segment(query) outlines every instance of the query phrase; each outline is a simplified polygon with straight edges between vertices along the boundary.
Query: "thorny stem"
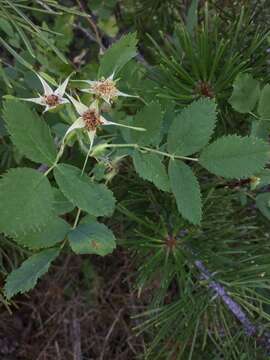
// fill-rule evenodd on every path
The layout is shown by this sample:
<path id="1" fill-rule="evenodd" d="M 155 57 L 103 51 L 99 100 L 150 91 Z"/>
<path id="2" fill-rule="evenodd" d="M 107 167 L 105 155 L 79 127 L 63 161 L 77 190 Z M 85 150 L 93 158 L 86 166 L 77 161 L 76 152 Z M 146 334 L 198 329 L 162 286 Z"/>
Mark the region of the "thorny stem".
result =
<path id="1" fill-rule="evenodd" d="M 170 158 L 174 160 L 174 159 L 187 160 L 196 162 L 200 161 L 196 158 L 194 158 L 183 156 L 174 155 L 169 153 L 164 152 L 154 149 L 148 147 L 140 146 L 137 144 L 104 144 L 104 148 L 124 148 L 124 147 L 137 149 L 140 151 L 146 151 L 159 154 Z"/>

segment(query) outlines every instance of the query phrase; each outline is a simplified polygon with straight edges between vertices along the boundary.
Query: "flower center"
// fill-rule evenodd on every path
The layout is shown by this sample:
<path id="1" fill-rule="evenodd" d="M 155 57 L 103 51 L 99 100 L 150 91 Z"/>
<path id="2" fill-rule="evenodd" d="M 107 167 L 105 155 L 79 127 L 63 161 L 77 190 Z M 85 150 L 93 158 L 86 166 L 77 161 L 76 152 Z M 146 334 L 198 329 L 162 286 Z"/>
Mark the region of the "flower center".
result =
<path id="1" fill-rule="evenodd" d="M 103 96 L 109 98 L 107 99 L 112 99 L 116 97 L 117 97 L 117 89 L 115 86 L 115 82 L 107 79 L 108 80 L 104 80 L 98 81 L 93 86 L 93 90 L 97 96 Z"/>
<path id="2" fill-rule="evenodd" d="M 87 110 L 82 116 L 83 119 L 85 124 L 85 128 L 89 131 L 94 131 L 100 125 L 102 125 L 102 120 L 101 122 L 100 117 L 95 110 Z"/>
<path id="3" fill-rule="evenodd" d="M 46 105 L 51 106 L 55 106 L 59 104 L 60 102 L 60 100 L 58 96 L 54 94 L 50 94 L 52 95 L 45 95 L 44 97 Z"/>

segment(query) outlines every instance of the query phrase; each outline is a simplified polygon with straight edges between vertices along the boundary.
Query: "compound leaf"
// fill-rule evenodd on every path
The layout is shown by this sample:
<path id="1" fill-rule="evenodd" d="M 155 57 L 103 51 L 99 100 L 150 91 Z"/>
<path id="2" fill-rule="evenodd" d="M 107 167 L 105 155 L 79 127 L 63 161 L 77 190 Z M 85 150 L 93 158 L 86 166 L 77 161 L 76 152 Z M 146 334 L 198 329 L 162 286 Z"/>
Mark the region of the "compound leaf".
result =
<path id="1" fill-rule="evenodd" d="M 54 170 L 55 178 L 60 189 L 66 197 L 68 199 L 76 206 L 94 216 L 108 216 L 112 214 L 115 204 L 115 199 L 112 192 L 104 185 L 95 183 L 86 175 L 81 173 L 80 169 L 68 164 L 59 164 Z"/>
<path id="2" fill-rule="evenodd" d="M 143 146 L 144 145 L 159 145 L 161 138 L 161 127 L 163 116 L 162 110 L 160 104 L 156 102 L 153 102 L 141 108 L 143 109 L 137 113 L 132 124 L 130 125 L 143 128 L 147 131 L 140 131 L 130 130 L 130 135 L 133 142 Z"/>
<path id="3" fill-rule="evenodd" d="M 46 223 L 53 214 L 53 193 L 48 179 L 39 172 L 29 168 L 18 168 L 9 170 L 0 181 L 0 231 L 10 235 L 39 228 Z"/>
<path id="4" fill-rule="evenodd" d="M 184 156 L 192 154 L 202 149 L 209 141 L 214 130 L 216 122 L 216 105 L 214 101 L 209 99 L 204 98 L 197 101 L 195 101 L 185 108 L 174 120 L 170 128 L 168 136 L 168 150 L 170 153 Z"/>
<path id="5" fill-rule="evenodd" d="M 129 33 L 129 34 L 122 36 L 120 40 L 111 45 L 101 58 L 100 63 L 99 76 L 109 77 L 113 72 L 119 72 L 124 65 L 134 57 L 137 55 L 137 45 L 138 41 L 136 33 Z"/>
<path id="6" fill-rule="evenodd" d="M 57 215 L 62 215 L 72 211 L 74 209 L 74 205 L 69 201 L 59 189 L 55 188 L 53 188 L 54 200 L 53 206 Z"/>
<path id="7" fill-rule="evenodd" d="M 183 162 L 182 161 L 170 160 L 169 167 L 169 175 L 171 187 L 174 195 L 176 199 L 178 210 L 183 217 L 188 220 L 195 225 L 199 225 L 201 221 L 202 213 L 202 205 L 200 187 L 196 177 L 193 173 L 190 167 Z"/>
<path id="8" fill-rule="evenodd" d="M 220 176 L 227 178 L 247 178 L 262 170 L 269 158 L 269 145 L 262 140 L 254 137 L 243 137 L 236 135 L 229 135 L 218 139 L 204 149 L 199 160 L 201 165 L 214 174 Z"/>
<path id="9" fill-rule="evenodd" d="M 6 123 L 6 127 L 11 137 L 12 141 L 21 153 L 31 160 L 38 163 L 44 163 L 50 165 L 54 163 L 57 154 L 56 149 L 49 127 L 36 113 L 32 112 L 26 104 L 13 101 L 6 101 L 4 107 L 4 119 Z"/>
<path id="10" fill-rule="evenodd" d="M 58 256 L 59 252 L 59 248 L 54 248 L 52 249 L 48 249 L 38 253 L 32 256 L 22 263 L 22 265 L 17 269 L 13 271 L 7 276 L 5 285 L 4 290 L 5 296 L 9 299 L 13 296 L 19 293 L 24 293 L 28 291 L 33 288 L 36 284 L 38 279 L 47 272 L 52 261 Z"/>
<path id="11" fill-rule="evenodd" d="M 112 252 L 116 248 L 116 243 L 114 235 L 112 231 L 103 224 L 94 221 L 88 224 L 81 224 L 75 229 L 70 232 L 68 236 L 71 248 L 77 254 L 95 254 L 99 255 L 104 256 Z"/>
<path id="12" fill-rule="evenodd" d="M 236 111 L 242 113 L 246 113 L 251 112 L 254 108 L 259 98 L 260 94 L 260 89 L 259 82 L 255 79 L 249 74 L 240 73 L 236 78 L 233 85 L 233 91 L 231 96 L 229 102 Z"/>
<path id="13" fill-rule="evenodd" d="M 133 161 L 135 168 L 137 172 L 142 178 L 151 182 L 159 189 L 165 191 L 170 191 L 169 179 L 164 165 L 160 156 L 156 154 L 152 153 L 143 153 L 143 154 L 138 151 L 134 151 L 133 156 Z"/>
<path id="14" fill-rule="evenodd" d="M 262 90 L 259 102 L 258 108 L 258 112 L 261 118 L 269 121 L 270 119 L 270 100 L 269 102 L 270 96 L 270 84 L 266 84 Z"/>
<path id="15" fill-rule="evenodd" d="M 70 228 L 70 226 L 67 222 L 62 219 L 58 217 L 52 217 L 49 221 L 38 230 L 36 231 L 33 230 L 18 236 L 14 237 L 14 240 L 20 245 L 25 246 L 31 249 L 35 249 L 48 248 L 60 242 L 64 239 L 68 232 Z"/>

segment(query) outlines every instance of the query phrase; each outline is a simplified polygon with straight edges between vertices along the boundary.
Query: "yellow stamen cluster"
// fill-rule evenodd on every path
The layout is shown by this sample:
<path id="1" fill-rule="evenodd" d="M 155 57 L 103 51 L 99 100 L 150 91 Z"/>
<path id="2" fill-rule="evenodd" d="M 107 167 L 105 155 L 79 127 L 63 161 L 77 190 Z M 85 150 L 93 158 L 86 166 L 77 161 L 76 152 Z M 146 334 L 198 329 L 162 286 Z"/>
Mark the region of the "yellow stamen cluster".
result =
<path id="1" fill-rule="evenodd" d="M 92 87 L 93 92 L 99 97 L 105 97 L 109 99 L 110 100 L 116 98 L 117 96 L 118 91 L 113 80 L 108 79 L 104 79 L 104 80 L 97 81 Z"/>
<path id="2" fill-rule="evenodd" d="M 51 106 L 55 106 L 59 104 L 60 103 L 59 98 L 57 95 L 53 94 L 49 95 L 45 95 L 44 98 L 46 105 Z"/>
<path id="3" fill-rule="evenodd" d="M 82 117 L 84 121 L 86 130 L 90 131 L 94 131 L 100 125 L 102 125 L 102 122 L 98 113 L 94 110 L 87 110 L 82 116 Z"/>

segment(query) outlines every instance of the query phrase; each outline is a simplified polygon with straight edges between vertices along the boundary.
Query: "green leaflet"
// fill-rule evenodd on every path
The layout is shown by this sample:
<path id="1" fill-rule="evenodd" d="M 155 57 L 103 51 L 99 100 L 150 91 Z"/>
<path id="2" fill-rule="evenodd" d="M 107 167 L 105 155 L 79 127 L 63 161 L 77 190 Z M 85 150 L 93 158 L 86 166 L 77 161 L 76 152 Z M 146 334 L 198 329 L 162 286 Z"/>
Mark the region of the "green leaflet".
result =
<path id="1" fill-rule="evenodd" d="M 268 139 L 270 131 L 270 122 L 261 120 L 257 121 L 256 120 L 251 122 L 251 130 L 250 135 L 255 137 L 260 138 L 265 141 L 268 141 Z"/>
<path id="2" fill-rule="evenodd" d="M 32 256 L 22 263 L 20 267 L 9 274 L 6 279 L 6 283 L 4 289 L 5 296 L 9 299 L 15 295 L 19 293 L 23 293 L 28 291 L 33 288 L 36 284 L 38 279 L 47 272 L 51 263 L 59 254 L 59 250 L 57 247 L 52 249 L 48 249 L 38 253 Z"/>
<path id="3" fill-rule="evenodd" d="M 12 141 L 21 153 L 31 160 L 38 163 L 44 163 L 50 165 L 54 163 L 57 153 L 50 130 L 46 123 L 35 113 L 30 110 L 26 104 L 14 101 L 6 101 L 4 105 L 4 113 L 3 113 L 7 129 L 10 135 Z"/>
<path id="4" fill-rule="evenodd" d="M 240 73 L 236 78 L 233 85 L 233 91 L 231 96 L 229 102 L 235 110 L 241 113 L 246 113 L 251 112 L 254 108 L 259 98 L 260 94 L 260 89 L 259 82 L 255 79 L 249 74 Z"/>
<path id="5" fill-rule="evenodd" d="M 70 226 L 67 222 L 62 219 L 58 217 L 53 217 L 44 225 L 37 231 L 30 231 L 24 234 L 14 237 L 14 240 L 20 245 L 25 246 L 31 249 L 35 249 L 48 248 L 60 242 L 64 239 L 70 228 Z"/>
<path id="6" fill-rule="evenodd" d="M 260 193 L 262 194 L 258 194 L 256 198 L 256 205 L 257 207 L 265 217 L 269 220 L 270 220 L 270 193 Z"/>
<path id="7" fill-rule="evenodd" d="M 116 245 L 115 238 L 113 232 L 103 224 L 96 222 L 92 222 L 89 224 L 81 224 L 75 229 L 70 232 L 68 236 L 71 248 L 77 254 L 95 254 L 99 255 L 104 256 L 110 253 L 115 249 Z"/>
<path id="8" fill-rule="evenodd" d="M 216 122 L 216 105 L 214 101 L 205 98 L 195 101 L 185 108 L 174 120 L 169 130 L 168 137 L 168 149 L 169 153 L 185 156 L 190 155 L 202 149 L 209 141 L 214 130 Z"/>
<path id="9" fill-rule="evenodd" d="M 195 225 L 199 225 L 201 221 L 202 213 L 202 205 L 200 189 L 199 184 L 196 177 L 193 173 L 190 167 L 181 161 L 175 160 L 170 160 L 169 167 L 169 175 L 171 187 L 174 195 L 176 199 L 178 210 L 183 217 L 188 220 Z"/>
<path id="10" fill-rule="evenodd" d="M 59 164 L 54 170 L 55 178 L 60 189 L 67 198 L 76 206 L 94 216 L 110 216 L 113 212 L 115 204 L 115 199 L 112 192 L 103 184 L 96 184 L 86 175 L 81 173 L 80 169 L 70 165 L 64 164 Z"/>
<path id="11" fill-rule="evenodd" d="M 247 178 L 262 170 L 269 159 L 269 145 L 262 140 L 254 137 L 243 137 L 236 135 L 228 135 L 220 138 L 205 148 L 202 152 L 199 160 L 200 164 L 213 174 L 227 178 Z"/>
<path id="12" fill-rule="evenodd" d="M 137 172 L 142 178 L 151 182 L 158 188 L 164 191 L 170 191 L 169 179 L 164 165 L 162 162 L 162 158 L 158 155 L 153 153 L 142 153 L 138 151 L 134 151 L 133 156 L 133 161 L 135 168 Z"/>
<path id="13" fill-rule="evenodd" d="M 97 221 L 96 217 L 92 215 L 86 214 L 88 215 L 86 215 L 80 220 L 80 224 L 89 224 L 93 222 L 96 223 Z"/>
<path id="14" fill-rule="evenodd" d="M 53 188 L 54 200 L 53 204 L 55 211 L 57 215 L 62 215 L 72 211 L 74 209 L 74 205 L 69 201 L 59 189 L 55 188 Z"/>
<path id="15" fill-rule="evenodd" d="M 142 110 L 138 112 L 134 118 L 134 121 L 130 125 L 146 129 L 146 131 L 140 131 L 130 130 L 131 141 L 140 145 L 159 145 L 161 138 L 161 127 L 163 116 L 162 110 L 160 104 L 156 102 L 152 102 L 142 108 Z"/>
<path id="16" fill-rule="evenodd" d="M 99 73 L 99 77 L 103 76 L 106 77 L 110 76 L 114 72 L 119 72 L 124 65 L 134 57 L 137 55 L 137 45 L 138 41 L 136 33 L 129 33 L 129 34 L 122 36 L 122 38 L 115 43 L 107 50 L 101 58 L 100 63 Z"/>
<path id="17" fill-rule="evenodd" d="M 261 118 L 269 121 L 270 119 L 270 100 L 269 102 L 270 96 L 270 84 L 266 84 L 268 85 L 265 85 L 261 92 L 261 94 L 258 107 L 258 112 Z"/>
<path id="18" fill-rule="evenodd" d="M 10 235 L 39 228 L 47 222 L 53 216 L 53 193 L 48 179 L 42 174 L 35 170 L 27 168 L 17 168 L 11 170 L 3 176 L 0 182 L 0 231 Z"/>

